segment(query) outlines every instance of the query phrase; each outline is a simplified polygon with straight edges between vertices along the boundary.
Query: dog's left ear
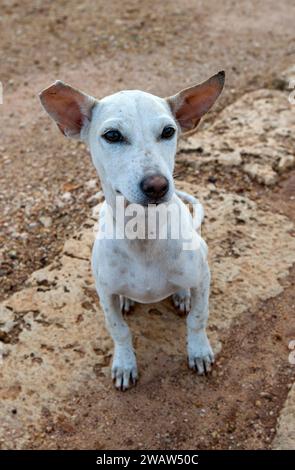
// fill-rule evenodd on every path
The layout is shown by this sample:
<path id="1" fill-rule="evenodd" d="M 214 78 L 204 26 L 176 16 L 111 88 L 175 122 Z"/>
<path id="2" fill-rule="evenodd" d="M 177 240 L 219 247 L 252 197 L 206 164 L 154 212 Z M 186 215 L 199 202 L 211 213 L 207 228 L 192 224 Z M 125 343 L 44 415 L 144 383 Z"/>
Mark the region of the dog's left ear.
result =
<path id="1" fill-rule="evenodd" d="M 184 132 L 194 129 L 198 124 L 202 116 L 211 108 L 223 89 L 225 78 L 225 72 L 221 71 L 206 81 L 200 84 L 183 90 L 177 94 L 168 98 L 167 101 L 175 118 L 178 122 L 183 132 Z"/>
<path id="2" fill-rule="evenodd" d="M 68 137 L 78 138 L 82 138 L 81 132 L 90 121 L 91 120 L 92 110 L 97 101 L 93 97 L 89 96 L 74 88 L 60 81 L 56 81 L 54 84 L 42 91 L 39 95 L 42 104 L 47 112 L 56 123 L 63 134 Z"/>

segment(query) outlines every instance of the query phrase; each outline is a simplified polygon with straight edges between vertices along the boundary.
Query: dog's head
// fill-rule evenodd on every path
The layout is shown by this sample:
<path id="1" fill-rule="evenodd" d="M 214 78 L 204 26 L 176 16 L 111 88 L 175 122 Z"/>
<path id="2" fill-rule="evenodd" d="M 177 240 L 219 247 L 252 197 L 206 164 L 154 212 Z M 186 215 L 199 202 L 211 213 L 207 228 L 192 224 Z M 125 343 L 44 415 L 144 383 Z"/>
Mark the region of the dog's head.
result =
<path id="1" fill-rule="evenodd" d="M 144 205 L 169 201 L 174 192 L 173 173 L 178 134 L 195 128 L 204 114 L 212 107 L 222 90 L 224 82 L 224 72 L 220 72 L 203 83 L 186 89 L 171 97 L 163 99 L 141 91 L 122 91 L 98 100 L 58 81 L 40 93 L 41 102 L 45 109 L 55 121 L 63 134 L 69 137 L 79 138 L 89 144 L 93 161 L 100 177 L 106 199 L 112 201 L 118 194 L 122 194 L 127 201 Z"/>

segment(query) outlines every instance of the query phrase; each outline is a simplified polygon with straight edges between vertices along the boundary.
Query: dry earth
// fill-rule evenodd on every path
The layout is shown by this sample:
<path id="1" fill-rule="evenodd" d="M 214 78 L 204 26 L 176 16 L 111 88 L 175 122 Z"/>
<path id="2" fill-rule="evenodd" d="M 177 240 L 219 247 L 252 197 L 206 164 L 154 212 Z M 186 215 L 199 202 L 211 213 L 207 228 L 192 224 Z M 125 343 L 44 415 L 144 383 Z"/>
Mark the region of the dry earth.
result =
<path id="1" fill-rule="evenodd" d="M 294 400 L 294 366 L 289 363 L 289 342 L 295 338 L 294 309 L 295 216 L 294 109 L 288 101 L 288 81 L 292 73 L 281 73 L 294 63 L 294 7 L 288 2 L 196 2 L 186 0 L 182 2 L 96 2 L 2 1 L 0 17 L 1 39 L 0 54 L 4 101 L 0 106 L 1 206 L 1 283 L 0 344 L 2 360 L 0 371 L 0 443 L 2 448 L 165 448 L 169 449 L 206 448 L 295 448 Z M 84 146 L 62 139 L 42 111 L 36 98 L 37 92 L 56 78 L 62 78 L 99 97 L 121 88 L 140 88 L 165 96 L 224 67 L 229 78 L 223 98 L 198 133 L 181 142 L 176 169 L 178 185 L 199 196 L 207 209 L 203 235 L 208 240 L 213 277 L 209 331 L 218 359 L 212 377 L 199 378 L 187 370 L 185 354 L 185 322 L 172 307 L 169 300 L 153 306 L 137 306 L 128 319 L 133 329 L 141 376 L 138 386 L 124 394 L 115 391 L 109 379 L 112 344 L 106 331 L 90 273 L 89 257 L 95 219 L 89 216 L 97 203 L 98 186 Z"/>
<path id="2" fill-rule="evenodd" d="M 48 267 L 35 272 L 27 281 L 25 288 L 11 296 L 1 307 L 1 331 L 3 363 L 1 370 L 2 423 L 1 428 L 3 446 L 14 448 L 95 448 L 269 448 L 275 431 L 276 419 L 293 378 L 294 370 L 288 362 L 288 344 L 295 332 L 291 323 L 294 298 L 289 270 L 295 261 L 294 226 L 290 219 L 274 210 L 262 208 L 250 198 L 210 184 L 205 186 L 179 181 L 179 187 L 198 195 L 205 205 L 207 212 L 204 234 L 210 248 L 210 260 L 213 276 L 209 331 L 218 360 L 212 378 L 199 378 L 187 370 L 185 356 L 185 320 L 176 314 L 169 301 L 153 306 L 138 306 L 128 319 L 133 332 L 142 377 L 137 387 L 123 395 L 113 389 L 109 378 L 112 347 L 95 294 L 89 261 L 97 206 L 92 219 L 86 221 L 82 230 L 66 242 L 60 256 Z M 290 106 L 285 93 L 261 90 L 253 93 L 224 110 L 213 127 L 225 129 L 230 116 L 236 116 L 230 124 L 235 137 L 243 118 L 244 129 L 251 125 L 257 130 L 252 133 L 253 154 L 247 153 L 248 165 L 257 160 L 256 148 L 264 131 L 263 124 L 280 111 L 286 113 L 282 128 L 276 118 L 276 130 L 278 134 L 292 125 L 292 115 L 288 117 Z M 214 159 L 206 162 L 207 167 L 224 166 L 229 172 L 238 165 L 228 157 L 224 164 L 224 134 L 216 132 L 214 143 Z M 201 142 L 209 142 L 207 130 L 183 144 L 182 154 L 189 148 L 187 163 L 199 167 L 203 159 L 191 148 Z M 273 150 L 273 168 L 277 168 L 281 150 L 278 144 Z M 267 99 L 270 107 L 260 106 L 255 114 L 255 104 Z M 293 443 L 293 424 L 287 438 Z M 276 195 L 272 204 L 281 203 L 280 197 Z M 243 153 L 236 143 L 234 153 Z M 287 193 L 286 206 L 291 201 Z M 262 159 L 262 168 L 268 166 Z"/>

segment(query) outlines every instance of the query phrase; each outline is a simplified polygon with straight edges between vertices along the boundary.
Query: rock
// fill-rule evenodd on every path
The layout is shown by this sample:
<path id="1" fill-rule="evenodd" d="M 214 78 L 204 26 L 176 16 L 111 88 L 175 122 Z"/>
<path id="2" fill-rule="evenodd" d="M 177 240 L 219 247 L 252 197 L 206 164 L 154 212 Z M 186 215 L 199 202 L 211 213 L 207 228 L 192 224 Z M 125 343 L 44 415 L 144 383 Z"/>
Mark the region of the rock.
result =
<path id="1" fill-rule="evenodd" d="M 282 84 L 282 89 L 287 90 L 289 90 L 294 89 L 295 83 L 295 64 L 284 71 L 278 79 L 279 80 L 281 80 Z"/>
<path id="2" fill-rule="evenodd" d="M 293 384 L 286 401 L 280 414 L 277 425 L 277 433 L 272 444 L 272 448 L 276 450 L 295 450 L 295 384 Z"/>
<path id="3" fill-rule="evenodd" d="M 87 199 L 87 203 L 92 207 L 98 204 L 102 199 L 102 192 L 100 191 L 91 196 Z"/>
<path id="4" fill-rule="evenodd" d="M 46 285 L 49 283 L 48 278 L 48 274 L 46 270 L 39 270 L 32 274 L 32 275 L 30 279 L 30 284 L 34 284 L 35 283 L 38 285 Z"/>
<path id="5" fill-rule="evenodd" d="M 96 179 L 92 179 L 88 181 L 85 184 L 85 188 L 88 190 L 93 190 L 97 188 L 98 186 L 98 180 Z"/>
<path id="6" fill-rule="evenodd" d="M 274 400 L 273 399 L 273 395 L 272 397 L 271 393 L 262 391 L 260 394 L 261 397 L 266 399 L 270 401 Z"/>
<path id="7" fill-rule="evenodd" d="M 49 228 L 52 224 L 52 218 L 47 216 L 43 216 L 39 218 L 39 220 L 41 223 L 45 228 Z"/>
<path id="8" fill-rule="evenodd" d="M 63 209 L 65 206 L 65 204 L 60 198 L 56 197 L 54 199 L 54 203 L 55 207 L 58 211 L 58 209 Z"/>
<path id="9" fill-rule="evenodd" d="M 90 260 L 91 250 L 95 236 L 95 234 L 92 229 L 88 229 L 76 235 L 65 242 L 63 250 L 63 254 L 74 258 L 81 259 Z"/>
<path id="10" fill-rule="evenodd" d="M 239 150 L 237 150 L 235 151 L 230 153 L 226 153 L 222 154 L 218 157 L 218 162 L 223 165 L 226 166 L 237 166 L 241 164 L 242 162 L 242 158 Z"/>
<path id="11" fill-rule="evenodd" d="M 51 62 L 54 64 L 52 65 L 59 66 L 60 64 L 59 60 L 55 57 L 52 57 Z"/>
<path id="12" fill-rule="evenodd" d="M 33 230 L 37 228 L 39 224 L 36 222 L 32 222 L 28 224 L 28 228 L 29 230 Z"/>
<path id="13" fill-rule="evenodd" d="M 266 165 L 263 166 L 257 163 L 251 163 L 244 165 L 244 171 L 249 175 L 251 179 L 255 180 L 259 183 L 263 183 L 264 185 L 269 186 L 273 185 L 277 182 L 278 178 L 278 176 L 276 172 L 272 170 L 272 168 Z"/>
<path id="14" fill-rule="evenodd" d="M 96 221 L 97 222 L 99 218 L 99 214 L 101 206 L 101 203 L 97 205 L 92 208 L 92 214 L 91 216 L 92 220 Z"/>
<path id="15" fill-rule="evenodd" d="M 79 183 L 67 182 L 63 184 L 63 190 L 66 192 L 63 194 L 69 193 L 78 189 L 83 185 Z"/>
<path id="16" fill-rule="evenodd" d="M 293 168 L 295 163 L 295 159 L 293 155 L 286 155 L 281 157 L 277 166 L 277 170 L 279 174 L 281 174 L 285 172 L 287 170 Z"/>
<path id="17" fill-rule="evenodd" d="M 16 260 L 18 258 L 17 253 L 15 250 L 11 250 L 8 254 L 11 259 Z"/>
<path id="18" fill-rule="evenodd" d="M 68 191 L 64 192 L 61 196 L 61 199 L 65 202 L 67 203 L 72 202 L 73 198 L 71 193 Z"/>
<path id="19" fill-rule="evenodd" d="M 247 94 L 223 110 L 210 128 L 201 130 L 195 134 L 181 140 L 179 146 L 179 160 L 197 170 L 205 166 L 213 167 L 218 163 L 224 165 L 235 165 L 261 183 L 267 185 L 275 184 L 280 178 L 275 172 L 281 173 L 288 170 L 293 164 L 288 156 L 294 154 L 295 142 L 295 119 L 294 106 L 291 106 L 286 98 L 286 92 L 262 89 Z"/>

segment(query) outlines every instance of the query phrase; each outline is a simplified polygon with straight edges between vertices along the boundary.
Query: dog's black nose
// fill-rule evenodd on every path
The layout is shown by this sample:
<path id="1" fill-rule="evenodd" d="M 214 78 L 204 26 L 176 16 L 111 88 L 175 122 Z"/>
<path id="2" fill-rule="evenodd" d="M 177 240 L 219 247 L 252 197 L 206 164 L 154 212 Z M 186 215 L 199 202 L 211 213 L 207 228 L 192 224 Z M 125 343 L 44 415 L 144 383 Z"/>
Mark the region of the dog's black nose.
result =
<path id="1" fill-rule="evenodd" d="M 140 187 L 144 194 L 151 200 L 158 200 L 164 196 L 168 191 L 169 187 L 169 183 L 166 177 L 162 175 L 158 174 L 154 174 L 146 177 L 140 182 Z"/>

